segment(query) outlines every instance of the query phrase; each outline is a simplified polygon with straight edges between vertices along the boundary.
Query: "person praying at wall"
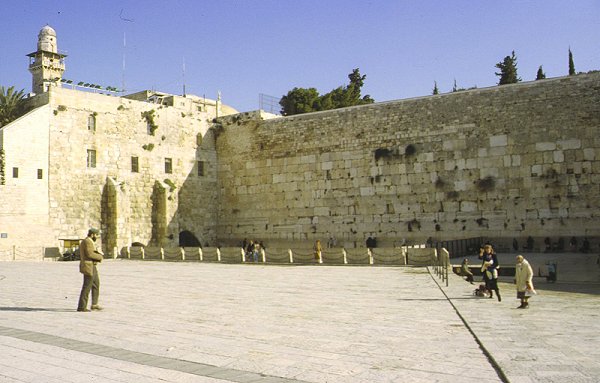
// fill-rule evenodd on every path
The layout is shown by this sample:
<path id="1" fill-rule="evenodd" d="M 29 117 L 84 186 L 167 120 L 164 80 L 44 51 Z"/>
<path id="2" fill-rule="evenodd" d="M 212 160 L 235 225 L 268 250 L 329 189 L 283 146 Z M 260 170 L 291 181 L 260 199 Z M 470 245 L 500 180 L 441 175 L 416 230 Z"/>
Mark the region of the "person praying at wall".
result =
<path id="1" fill-rule="evenodd" d="M 316 261 L 320 263 L 321 261 L 322 248 L 321 241 L 317 239 L 313 247 L 314 255 Z"/>
<path id="2" fill-rule="evenodd" d="M 245 250 L 246 252 L 246 258 L 248 261 L 252 260 L 255 246 L 253 240 L 250 240 L 247 245 Z"/>

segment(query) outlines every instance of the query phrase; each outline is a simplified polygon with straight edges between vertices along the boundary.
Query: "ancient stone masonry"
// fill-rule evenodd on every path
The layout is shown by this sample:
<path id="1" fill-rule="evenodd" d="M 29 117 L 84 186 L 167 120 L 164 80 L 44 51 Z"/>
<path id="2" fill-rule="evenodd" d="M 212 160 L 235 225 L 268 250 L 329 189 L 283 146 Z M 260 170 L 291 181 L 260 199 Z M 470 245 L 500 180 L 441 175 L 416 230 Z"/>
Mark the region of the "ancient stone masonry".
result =
<path id="1" fill-rule="evenodd" d="M 0 246 L 60 246 L 60 239 L 82 239 L 88 227 L 101 227 L 104 251 L 119 250 L 134 243 L 161 247 L 236 245 L 244 238 L 262 240 L 272 248 L 284 248 L 292 242 L 310 247 L 314 240 L 336 238 L 337 246 L 361 247 L 370 236 L 381 246 L 476 237 L 492 238 L 497 246 L 511 247 L 515 240 L 522 247 L 530 235 L 539 248 L 547 236 L 554 242 L 572 237 L 587 237 L 597 249 L 600 230 L 600 72 L 368 105 L 302 115 L 276 118 L 261 111 L 240 113 L 216 100 L 146 91 L 119 97 L 112 93 L 82 91 L 59 81 L 65 68 L 64 55 L 56 51 L 56 31 L 45 26 L 38 37 L 38 50 L 29 55 L 35 95 L 27 99 L 27 113 L 0 129 L 0 149 L 4 154 L 4 181 L 0 188 Z"/>
<path id="2" fill-rule="evenodd" d="M 238 112 L 221 102 L 191 95 L 179 96 L 153 91 L 144 91 L 119 97 L 114 92 L 96 88 L 83 91 L 67 81 L 64 87 L 61 77 L 65 69 L 65 55 L 58 52 L 56 33 L 50 26 L 44 26 L 38 36 L 38 50 L 29 54 L 34 93 L 26 101 L 26 114 L 0 129 L 0 148 L 3 154 L 4 181 L 0 187 L 0 247 L 38 245 L 54 247 L 60 246 L 60 239 L 76 242 L 83 237 L 90 226 L 103 229 L 102 245 L 108 252 L 138 243 L 145 245 L 178 246 L 182 237 L 193 243 L 215 242 L 216 207 L 218 203 L 215 140 L 209 124 L 216 117 Z"/>
<path id="3" fill-rule="evenodd" d="M 582 75 L 362 106 L 263 121 L 254 114 L 242 114 L 220 119 L 222 131 L 217 140 L 219 187 L 220 192 L 217 236 L 224 239 L 254 236 L 274 241 L 325 238 L 331 234 L 347 246 L 362 245 L 370 235 L 389 245 L 405 239 L 423 242 L 426 238 L 445 239 L 481 236 L 508 243 L 514 238 L 523 242 L 525 237 L 598 236 L 600 230 L 595 222 L 600 214 L 600 73 Z"/>

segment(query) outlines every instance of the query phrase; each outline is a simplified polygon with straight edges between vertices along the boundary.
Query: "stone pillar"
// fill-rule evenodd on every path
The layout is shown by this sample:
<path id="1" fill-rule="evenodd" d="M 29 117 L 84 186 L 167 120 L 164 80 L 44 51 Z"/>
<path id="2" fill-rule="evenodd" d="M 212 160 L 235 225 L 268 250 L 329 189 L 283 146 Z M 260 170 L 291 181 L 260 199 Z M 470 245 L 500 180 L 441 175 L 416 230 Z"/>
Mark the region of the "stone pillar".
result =
<path id="1" fill-rule="evenodd" d="M 102 216 L 103 246 L 107 249 L 111 249 L 115 248 L 120 249 L 131 245 L 131 236 L 130 219 L 131 211 L 129 195 L 124 182 L 119 182 L 113 178 L 107 177 L 103 193 L 102 206 Z"/>

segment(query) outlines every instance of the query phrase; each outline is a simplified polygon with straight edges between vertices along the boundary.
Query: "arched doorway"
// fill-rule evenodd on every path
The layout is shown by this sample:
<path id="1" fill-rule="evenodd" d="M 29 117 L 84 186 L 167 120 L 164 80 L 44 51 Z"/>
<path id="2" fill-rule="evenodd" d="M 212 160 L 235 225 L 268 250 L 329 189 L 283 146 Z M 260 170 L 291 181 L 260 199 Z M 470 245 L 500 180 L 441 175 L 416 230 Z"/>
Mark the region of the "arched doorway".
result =
<path id="1" fill-rule="evenodd" d="M 189 231 L 186 230 L 179 233 L 179 246 L 182 247 L 201 247 L 201 243 L 195 235 Z"/>

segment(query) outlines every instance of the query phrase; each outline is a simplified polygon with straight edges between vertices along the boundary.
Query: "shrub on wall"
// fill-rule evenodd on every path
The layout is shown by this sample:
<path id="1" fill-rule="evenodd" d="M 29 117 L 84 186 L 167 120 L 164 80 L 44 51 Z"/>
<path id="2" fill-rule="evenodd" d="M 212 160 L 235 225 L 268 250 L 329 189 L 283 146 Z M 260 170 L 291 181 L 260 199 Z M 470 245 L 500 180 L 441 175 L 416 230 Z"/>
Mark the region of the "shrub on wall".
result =
<path id="1" fill-rule="evenodd" d="M 169 179 L 165 179 L 164 182 L 166 184 L 170 187 L 170 192 L 172 192 L 177 188 L 174 182 Z"/>
<path id="2" fill-rule="evenodd" d="M 0 149 L 0 185 L 5 185 L 5 153 L 3 149 Z"/>
<path id="3" fill-rule="evenodd" d="M 147 111 L 141 112 L 141 114 L 142 118 L 146 121 L 148 126 L 149 132 L 153 136 L 155 132 L 158 128 L 158 125 L 156 124 L 154 120 L 155 116 L 155 110 L 153 109 L 149 111 Z"/>

